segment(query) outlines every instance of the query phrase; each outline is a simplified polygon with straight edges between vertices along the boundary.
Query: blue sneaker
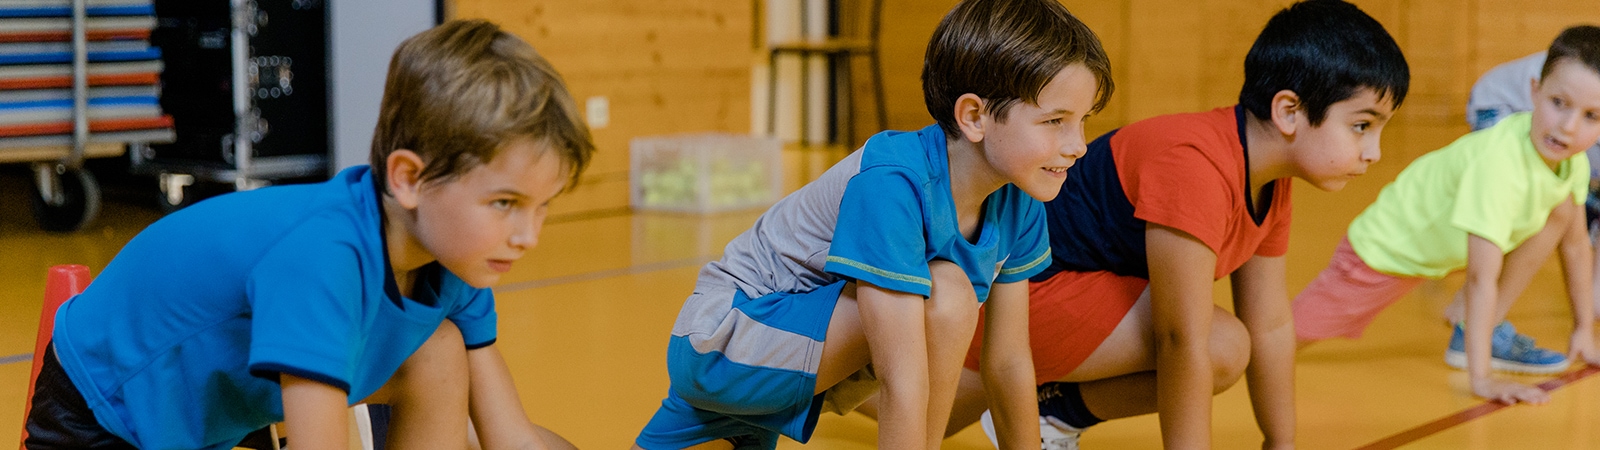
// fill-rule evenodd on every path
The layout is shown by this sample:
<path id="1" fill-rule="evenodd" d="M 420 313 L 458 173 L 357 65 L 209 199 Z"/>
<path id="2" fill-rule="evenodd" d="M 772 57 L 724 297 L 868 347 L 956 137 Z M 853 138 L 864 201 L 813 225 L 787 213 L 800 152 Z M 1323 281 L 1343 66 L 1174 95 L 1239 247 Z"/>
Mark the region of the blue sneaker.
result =
<path id="1" fill-rule="evenodd" d="M 1547 349 L 1537 347 L 1532 338 L 1518 333 L 1509 322 L 1502 322 L 1493 329 L 1491 349 L 1492 358 L 1491 369 L 1495 371 L 1517 374 L 1549 374 L 1561 372 L 1567 369 L 1571 363 L 1564 354 Z M 1456 324 L 1444 360 L 1450 366 L 1464 371 L 1467 367 L 1467 359 L 1464 342 L 1464 332 L 1461 324 Z"/>

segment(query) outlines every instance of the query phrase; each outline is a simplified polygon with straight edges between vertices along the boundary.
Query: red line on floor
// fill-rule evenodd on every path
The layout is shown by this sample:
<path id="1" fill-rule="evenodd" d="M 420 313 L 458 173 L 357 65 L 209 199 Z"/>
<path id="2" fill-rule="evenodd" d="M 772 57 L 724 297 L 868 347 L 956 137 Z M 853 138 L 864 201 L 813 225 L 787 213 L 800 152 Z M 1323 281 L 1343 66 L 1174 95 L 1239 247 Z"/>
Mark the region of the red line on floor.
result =
<path id="1" fill-rule="evenodd" d="M 1419 426 L 1398 433 L 1361 447 L 1356 450 L 1385 450 L 1394 449 L 1434 434 L 1484 416 L 1509 406 L 1498 402 L 1487 402 Z M 1538 387 L 1545 391 L 1550 392 L 1572 383 L 1600 372 L 1600 367 L 1587 366 L 1580 370 L 1569 372 L 1539 384 Z"/>

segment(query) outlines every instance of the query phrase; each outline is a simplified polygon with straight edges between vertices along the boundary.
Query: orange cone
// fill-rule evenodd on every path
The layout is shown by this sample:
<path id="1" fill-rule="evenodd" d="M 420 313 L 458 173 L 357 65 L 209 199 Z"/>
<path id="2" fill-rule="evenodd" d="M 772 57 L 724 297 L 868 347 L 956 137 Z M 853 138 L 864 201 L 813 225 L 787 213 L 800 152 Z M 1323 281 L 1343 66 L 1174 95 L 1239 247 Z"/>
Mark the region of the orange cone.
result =
<path id="1" fill-rule="evenodd" d="M 31 409 L 31 397 L 35 388 L 34 383 L 41 369 L 43 356 L 52 336 L 56 311 L 66 301 L 84 290 L 91 280 L 89 268 L 82 265 L 58 265 L 50 268 L 44 296 L 32 364 L 32 369 L 25 401 L 24 422 Z M 20 435 L 24 443 L 28 435 L 25 428 Z"/>

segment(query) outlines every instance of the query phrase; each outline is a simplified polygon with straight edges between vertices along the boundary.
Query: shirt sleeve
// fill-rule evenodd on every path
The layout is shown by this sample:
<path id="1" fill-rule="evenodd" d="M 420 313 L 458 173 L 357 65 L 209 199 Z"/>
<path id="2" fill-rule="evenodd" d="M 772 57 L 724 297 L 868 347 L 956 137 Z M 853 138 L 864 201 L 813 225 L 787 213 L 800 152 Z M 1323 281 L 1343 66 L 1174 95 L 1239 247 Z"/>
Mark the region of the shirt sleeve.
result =
<path id="1" fill-rule="evenodd" d="M 356 247 L 313 237 L 316 233 L 292 233 L 264 256 L 250 274 L 247 288 L 252 313 L 250 351 L 247 368 L 254 375 L 275 380 L 281 372 L 324 383 L 349 392 L 357 362 L 354 349 L 359 341 L 363 302 L 361 285 L 362 275 Z"/>
<path id="2" fill-rule="evenodd" d="M 1051 249 L 1048 234 L 1048 224 L 1043 205 L 1029 197 L 1013 186 L 1008 186 L 1013 197 L 1019 197 L 1015 202 L 1016 216 L 1020 218 L 1017 223 L 1016 236 L 1008 256 L 994 281 L 996 283 L 1010 283 L 1024 281 L 1046 269 L 1051 258 Z"/>
<path id="3" fill-rule="evenodd" d="M 844 278 L 864 281 L 885 289 L 927 296 L 931 294 L 931 286 L 922 203 L 922 185 L 908 169 L 890 166 L 868 168 L 850 179 L 843 195 L 835 228 L 824 271 Z"/>
<path id="4" fill-rule="evenodd" d="M 1585 205 L 1588 197 L 1589 190 L 1589 186 L 1591 182 L 1592 168 L 1587 152 L 1594 150 L 1589 148 L 1586 152 L 1576 155 L 1570 159 L 1571 163 L 1569 170 L 1568 182 L 1572 192 L 1572 199 L 1574 203 L 1580 206 Z"/>
<path id="5" fill-rule="evenodd" d="M 472 288 L 463 282 L 457 281 L 465 299 L 457 303 L 446 317 L 460 329 L 467 349 L 474 349 L 486 347 L 493 344 L 497 338 L 497 317 L 492 289 L 482 289 Z"/>
<path id="6" fill-rule="evenodd" d="M 1125 191 L 1138 219 L 1174 228 L 1194 236 L 1215 253 L 1219 253 L 1225 240 L 1230 217 L 1234 210 L 1233 192 L 1219 165 L 1223 163 L 1214 160 L 1197 148 L 1187 145 L 1178 145 L 1155 153 L 1126 158 L 1118 163 L 1130 164 L 1125 170 L 1119 170 Z"/>
<path id="7" fill-rule="evenodd" d="M 1514 211 L 1516 192 L 1525 191 L 1522 175 L 1509 173 L 1501 168 L 1510 168 L 1515 166 L 1497 161 L 1478 160 L 1469 164 L 1462 174 L 1456 187 L 1456 197 L 1450 213 L 1450 224 L 1456 227 L 1493 243 L 1503 251 L 1509 251 L 1514 248 L 1511 236 L 1514 218 L 1507 211 Z"/>

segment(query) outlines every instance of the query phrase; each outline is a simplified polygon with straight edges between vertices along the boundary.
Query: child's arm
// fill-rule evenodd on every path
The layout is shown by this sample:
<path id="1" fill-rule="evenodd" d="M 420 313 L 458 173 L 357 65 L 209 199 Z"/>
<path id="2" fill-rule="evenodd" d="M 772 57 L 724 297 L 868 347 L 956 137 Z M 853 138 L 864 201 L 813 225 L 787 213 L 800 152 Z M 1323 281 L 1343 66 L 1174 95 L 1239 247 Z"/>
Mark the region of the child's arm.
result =
<path id="1" fill-rule="evenodd" d="M 919 295 L 883 289 L 864 281 L 857 280 L 857 302 L 860 313 L 862 331 L 866 338 L 872 364 L 882 383 L 880 394 L 878 448 L 928 448 L 927 435 L 930 384 L 924 298 Z"/>
<path id="2" fill-rule="evenodd" d="M 981 360 L 982 378 L 989 402 L 989 408 L 995 419 L 996 432 L 1002 448 L 1025 448 L 1024 444 L 1040 441 L 1039 430 L 1035 420 L 1038 415 L 1034 373 L 1029 342 L 1029 303 L 1027 281 L 1011 283 L 997 283 L 992 286 L 985 307 L 987 311 Z"/>
<path id="3" fill-rule="evenodd" d="M 1580 360 L 1592 365 L 1600 365 L 1600 351 L 1596 350 L 1593 333 L 1594 311 L 1593 284 L 1593 264 L 1594 252 L 1589 239 L 1585 214 L 1581 207 L 1572 207 L 1576 210 L 1564 231 L 1559 245 L 1561 260 L 1573 313 L 1574 327 L 1569 348 L 1569 359 Z M 1566 202 L 1573 201 L 1570 196 Z"/>
<path id="4" fill-rule="evenodd" d="M 555 449 L 560 450 L 575 449 L 574 445 L 552 432 L 532 423 L 526 416 L 507 364 L 494 344 L 467 352 L 470 376 L 469 401 L 470 414 L 481 446 L 487 450 L 514 449 Z"/>
<path id="5" fill-rule="evenodd" d="M 1209 448 L 1210 441 L 1212 393 L 1214 378 L 1209 349 L 1210 326 L 1213 313 L 1212 280 L 1216 258 L 1210 248 L 1193 236 L 1178 229 L 1151 223 L 1147 225 L 1146 238 L 1152 307 L 1157 380 L 1157 405 L 1165 448 Z"/>
<path id="6" fill-rule="evenodd" d="M 1251 344 L 1251 358 L 1246 373 L 1253 409 L 1260 429 L 1265 437 L 1264 448 L 1293 448 L 1296 424 L 1294 380 L 1295 336 L 1289 300 L 1285 284 L 1286 264 L 1284 257 L 1254 256 L 1232 275 L 1235 310 L 1249 332 Z"/>
<path id="7" fill-rule="evenodd" d="M 280 377 L 284 415 L 287 426 L 294 433 L 295 449 L 332 450 L 342 450 L 348 447 L 348 433 L 346 416 L 348 409 L 348 394 L 337 387 L 281 372 Z"/>
<path id="8" fill-rule="evenodd" d="M 1473 393 L 1478 396 L 1505 403 L 1529 402 L 1542 403 L 1548 401 L 1548 394 L 1536 387 L 1492 378 L 1490 374 L 1491 356 L 1491 340 L 1496 321 L 1498 282 L 1503 263 L 1504 254 L 1496 244 L 1477 235 L 1469 234 L 1466 283 L 1463 287 L 1465 301 L 1466 321 L 1463 325 L 1470 383 Z"/>

